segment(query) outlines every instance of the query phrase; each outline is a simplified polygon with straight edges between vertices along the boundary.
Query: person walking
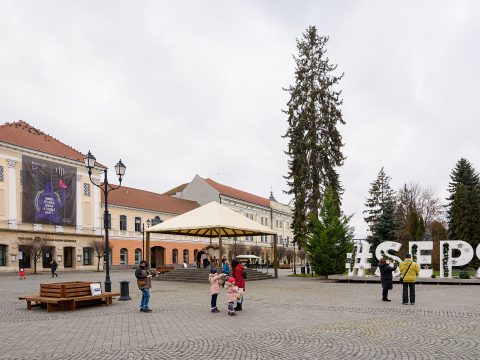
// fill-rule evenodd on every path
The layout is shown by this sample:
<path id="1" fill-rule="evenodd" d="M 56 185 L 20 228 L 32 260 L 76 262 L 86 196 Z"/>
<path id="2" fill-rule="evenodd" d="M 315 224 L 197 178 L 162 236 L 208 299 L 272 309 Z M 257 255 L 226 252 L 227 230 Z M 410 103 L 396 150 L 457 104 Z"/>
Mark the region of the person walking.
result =
<path id="1" fill-rule="evenodd" d="M 232 276 L 235 280 L 235 284 L 238 288 L 240 292 L 241 295 L 239 301 L 237 301 L 237 304 L 235 308 L 235 311 L 242 311 L 243 303 L 243 294 L 245 291 L 245 269 L 243 265 L 239 262 L 237 258 L 232 259 Z"/>
<path id="2" fill-rule="evenodd" d="M 400 265 L 400 275 L 403 282 L 403 298 L 402 305 L 408 305 L 408 301 L 410 297 L 410 304 L 413 305 L 415 304 L 415 282 L 420 270 L 420 268 L 418 264 L 412 260 L 411 254 L 406 254 L 404 261 Z"/>
<path id="3" fill-rule="evenodd" d="M 382 300 L 388 302 L 392 301 L 388 299 L 388 290 L 389 290 L 393 289 L 392 272 L 396 270 L 397 268 L 396 264 L 392 267 L 391 267 L 389 262 L 386 261 L 386 259 L 382 258 L 379 261 L 379 266 L 381 277 L 382 291 L 383 289 L 382 296 Z"/>
<path id="4" fill-rule="evenodd" d="M 149 312 L 153 311 L 149 308 L 149 303 L 150 295 L 149 291 L 151 287 L 151 281 L 152 275 L 148 271 L 148 265 L 145 260 L 141 260 L 141 261 L 135 272 L 135 276 L 137 279 L 137 284 L 142 293 L 140 308 L 140 312 Z"/>
<path id="5" fill-rule="evenodd" d="M 212 267 L 210 270 L 209 279 L 210 284 L 211 300 L 211 312 L 213 313 L 217 313 L 221 311 L 217 308 L 217 299 L 219 291 L 220 285 L 220 279 L 221 279 L 227 275 L 223 273 L 218 273 L 216 268 Z"/>
<path id="6" fill-rule="evenodd" d="M 56 272 L 58 265 L 55 260 L 52 260 L 50 263 L 51 275 L 52 279 L 54 277 L 58 277 L 58 274 Z"/>

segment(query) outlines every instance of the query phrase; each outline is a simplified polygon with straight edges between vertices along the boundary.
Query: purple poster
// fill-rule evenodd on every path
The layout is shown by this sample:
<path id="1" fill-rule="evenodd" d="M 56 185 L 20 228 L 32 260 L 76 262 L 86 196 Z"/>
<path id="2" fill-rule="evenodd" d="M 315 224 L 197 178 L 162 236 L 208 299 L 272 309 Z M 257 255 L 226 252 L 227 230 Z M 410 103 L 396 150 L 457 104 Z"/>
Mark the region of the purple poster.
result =
<path id="1" fill-rule="evenodd" d="M 49 224 L 65 226 L 76 226 L 76 168 L 34 158 L 23 155 L 22 176 L 23 191 L 22 216 L 23 222 Z"/>

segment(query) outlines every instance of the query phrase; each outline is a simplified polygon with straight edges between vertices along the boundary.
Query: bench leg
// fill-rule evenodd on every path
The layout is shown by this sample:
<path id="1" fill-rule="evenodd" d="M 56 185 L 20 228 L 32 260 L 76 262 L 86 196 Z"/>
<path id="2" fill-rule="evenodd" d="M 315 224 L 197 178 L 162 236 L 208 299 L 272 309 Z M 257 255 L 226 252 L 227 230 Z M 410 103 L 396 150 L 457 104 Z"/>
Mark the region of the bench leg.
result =
<path id="1" fill-rule="evenodd" d="M 27 310 L 31 310 L 32 306 L 31 305 L 31 301 L 27 301 Z"/>
<path id="2" fill-rule="evenodd" d="M 47 312 L 49 312 L 49 313 L 53 311 L 53 307 L 52 305 L 54 304 L 50 303 L 47 303 Z"/>

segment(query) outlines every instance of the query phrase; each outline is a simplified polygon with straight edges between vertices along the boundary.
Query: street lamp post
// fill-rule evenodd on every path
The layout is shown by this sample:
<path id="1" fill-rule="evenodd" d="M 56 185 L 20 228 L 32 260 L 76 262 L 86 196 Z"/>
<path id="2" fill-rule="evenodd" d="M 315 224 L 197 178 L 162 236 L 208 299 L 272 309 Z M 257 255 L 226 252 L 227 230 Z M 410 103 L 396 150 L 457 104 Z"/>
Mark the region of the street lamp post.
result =
<path id="1" fill-rule="evenodd" d="M 108 199 L 108 195 L 110 191 L 115 190 L 121 187 L 122 177 L 124 176 L 126 168 L 121 159 L 115 166 L 115 171 L 118 177 L 119 181 L 119 186 L 114 186 L 110 185 L 108 181 L 107 170 L 105 167 L 104 172 L 104 182 L 96 183 L 92 178 L 92 171 L 95 166 L 96 158 L 89 152 L 84 158 L 85 165 L 88 169 L 89 178 L 92 184 L 93 184 L 103 191 L 105 201 L 104 220 L 105 241 L 106 251 L 105 250 L 106 258 L 106 265 L 105 288 L 105 292 L 111 292 L 111 283 L 109 271 L 110 265 L 110 258 L 109 235 L 108 231 L 109 225 Z"/>
<path id="2" fill-rule="evenodd" d="M 296 259 L 295 246 L 296 242 L 294 238 L 292 241 L 293 245 L 293 254 L 294 270 L 294 275 L 296 275 Z"/>
<path id="3" fill-rule="evenodd" d="M 145 238 L 145 231 L 144 224 L 142 224 L 142 259 L 144 259 L 145 253 L 145 242 L 144 244 Z M 151 224 L 151 220 L 149 218 L 146 222 L 147 224 L 147 228 L 149 228 Z"/>

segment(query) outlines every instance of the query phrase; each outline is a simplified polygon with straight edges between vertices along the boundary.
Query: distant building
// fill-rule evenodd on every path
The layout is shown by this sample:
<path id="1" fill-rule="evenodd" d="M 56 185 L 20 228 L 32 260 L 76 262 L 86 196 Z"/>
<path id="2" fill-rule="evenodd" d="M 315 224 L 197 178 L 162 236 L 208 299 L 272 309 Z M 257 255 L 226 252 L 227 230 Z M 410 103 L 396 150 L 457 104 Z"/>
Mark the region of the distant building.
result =
<path id="1" fill-rule="evenodd" d="M 183 199 L 195 201 L 202 205 L 215 201 L 251 219 L 276 231 L 278 235 L 278 245 L 287 245 L 287 240 L 290 244 L 293 237 L 291 226 L 292 220 L 292 209 L 287 205 L 279 203 L 276 201 L 272 194 L 267 198 L 262 197 L 221 184 L 209 178 L 205 179 L 196 175 L 190 183 L 183 184 L 165 193 Z M 236 244 L 236 240 L 248 246 L 254 245 L 258 245 L 264 248 L 271 246 L 272 238 L 267 236 L 259 237 L 246 237 L 224 241 L 227 243 Z"/>

